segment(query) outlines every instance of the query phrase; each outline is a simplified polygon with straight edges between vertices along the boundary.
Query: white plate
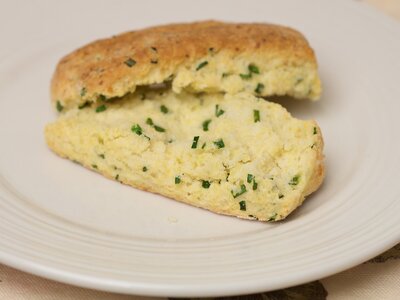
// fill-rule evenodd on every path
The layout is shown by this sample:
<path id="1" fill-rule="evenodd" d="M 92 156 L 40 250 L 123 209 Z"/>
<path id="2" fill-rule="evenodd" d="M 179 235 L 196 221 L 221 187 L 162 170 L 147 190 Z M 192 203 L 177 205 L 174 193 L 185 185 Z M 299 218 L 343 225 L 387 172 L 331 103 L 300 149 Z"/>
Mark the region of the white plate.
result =
<path id="1" fill-rule="evenodd" d="M 24 2 L 23 7 L 10 1 L 0 12 L 2 44 L 0 54 L 0 262 L 49 278 L 86 287 L 125 293 L 162 296 L 221 296 L 265 291 L 302 283 L 326 276 L 363 262 L 400 241 L 399 137 L 400 87 L 400 25 L 358 3 L 347 1 L 228 1 L 147 1 L 142 2 L 112 1 Z M 266 21 L 293 26 L 305 33 L 317 53 L 325 93 L 319 103 L 288 101 L 283 102 L 296 117 L 317 119 L 321 125 L 326 143 L 327 178 L 322 188 L 286 221 L 275 224 L 265 224 L 221 216 L 118 184 L 56 156 L 47 149 L 43 137 L 43 126 L 56 117 L 49 104 L 48 87 L 53 68 L 61 56 L 85 42 L 122 31 L 158 23 L 203 19 L 213 18 L 237 21 Z"/>

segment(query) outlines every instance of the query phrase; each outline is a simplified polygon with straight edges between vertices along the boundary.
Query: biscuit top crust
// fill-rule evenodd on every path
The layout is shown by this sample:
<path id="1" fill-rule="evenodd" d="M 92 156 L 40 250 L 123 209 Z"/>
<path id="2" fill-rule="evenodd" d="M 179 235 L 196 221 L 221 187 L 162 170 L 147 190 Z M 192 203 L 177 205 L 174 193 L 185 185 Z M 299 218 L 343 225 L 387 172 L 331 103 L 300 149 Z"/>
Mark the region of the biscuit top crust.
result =
<path id="1" fill-rule="evenodd" d="M 317 72 L 317 62 L 313 51 L 302 34 L 290 28 L 271 24 L 238 24 L 213 21 L 165 25 L 125 33 L 93 42 L 73 52 L 62 59 L 58 64 L 51 83 L 51 97 L 55 105 L 68 109 L 88 103 L 121 96 L 135 91 L 137 86 L 159 84 L 167 81 L 171 82 L 173 90 L 178 93 L 183 89 L 194 92 L 223 92 L 232 94 L 247 91 L 259 96 L 280 95 L 288 95 L 300 98 L 318 99 L 321 92 L 320 81 Z"/>

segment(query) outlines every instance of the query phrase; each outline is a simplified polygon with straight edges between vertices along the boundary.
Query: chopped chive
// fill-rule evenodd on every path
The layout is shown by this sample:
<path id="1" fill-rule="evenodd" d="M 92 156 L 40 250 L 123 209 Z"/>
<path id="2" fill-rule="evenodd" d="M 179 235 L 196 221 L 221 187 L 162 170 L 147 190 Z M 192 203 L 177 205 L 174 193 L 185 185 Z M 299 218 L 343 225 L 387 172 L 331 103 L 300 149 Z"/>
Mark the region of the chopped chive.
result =
<path id="1" fill-rule="evenodd" d="M 265 84 L 259 83 L 258 83 L 255 89 L 255 92 L 258 94 L 260 94 L 263 90 L 265 86 L 263 85 Z"/>
<path id="2" fill-rule="evenodd" d="M 153 126 L 154 124 L 151 118 L 147 118 L 146 123 L 147 124 Z"/>
<path id="3" fill-rule="evenodd" d="M 204 142 L 201 148 L 202 149 L 204 149 L 206 145 L 206 142 Z"/>
<path id="4" fill-rule="evenodd" d="M 246 191 L 247 193 L 246 186 L 243 184 L 241 184 L 240 189 L 240 191 L 235 193 L 234 193 L 232 189 L 231 192 L 231 193 L 234 198 L 236 198 L 241 195 L 245 193 Z"/>
<path id="5" fill-rule="evenodd" d="M 99 113 L 105 111 L 107 109 L 106 105 L 101 105 L 96 108 L 96 113 Z"/>
<path id="6" fill-rule="evenodd" d="M 250 183 L 251 183 L 254 178 L 255 177 L 251 174 L 248 174 L 247 177 L 247 182 Z"/>
<path id="7" fill-rule="evenodd" d="M 104 102 L 108 101 L 107 100 L 107 97 L 104 95 L 100 94 L 98 97 L 98 100 Z"/>
<path id="8" fill-rule="evenodd" d="M 218 117 L 222 115 L 222 113 L 223 115 L 225 111 L 221 109 L 219 109 L 219 105 L 217 104 L 215 108 L 215 113 L 216 117 Z"/>
<path id="9" fill-rule="evenodd" d="M 175 184 L 177 184 L 181 183 L 181 179 L 180 176 L 176 176 L 175 179 Z"/>
<path id="10" fill-rule="evenodd" d="M 294 185 L 298 185 L 300 177 L 300 175 L 298 175 L 294 176 L 289 182 L 289 185 L 296 186 Z"/>
<path id="11" fill-rule="evenodd" d="M 232 74 L 226 73 L 222 73 L 222 78 L 225 78 L 231 75 Z"/>
<path id="12" fill-rule="evenodd" d="M 148 169 L 145 165 L 142 169 L 143 172 L 146 172 Z"/>
<path id="13" fill-rule="evenodd" d="M 199 140 L 199 136 L 194 136 L 193 141 L 191 148 L 193 149 L 197 148 L 198 140 Z"/>
<path id="14" fill-rule="evenodd" d="M 313 129 L 313 134 L 316 135 L 317 133 L 317 128 L 315 126 Z"/>
<path id="15" fill-rule="evenodd" d="M 208 50 L 209 52 L 213 52 L 215 50 L 214 47 L 210 47 Z"/>
<path id="16" fill-rule="evenodd" d="M 142 135 L 143 132 L 141 126 L 138 124 L 136 124 L 131 127 L 132 132 L 136 133 L 138 135 Z"/>
<path id="17" fill-rule="evenodd" d="M 155 47 L 151 47 L 152 50 L 156 52 L 157 52 L 157 48 Z"/>
<path id="18" fill-rule="evenodd" d="M 205 120 L 202 124 L 203 130 L 204 131 L 208 131 L 209 128 L 208 127 L 212 120 L 210 119 Z"/>
<path id="19" fill-rule="evenodd" d="M 284 195 L 283 194 L 279 194 L 278 197 L 280 199 L 284 197 Z"/>
<path id="20" fill-rule="evenodd" d="M 165 114 L 167 114 L 169 110 L 168 109 L 165 105 L 161 105 L 160 108 L 161 112 Z"/>
<path id="21" fill-rule="evenodd" d="M 252 73 L 247 73 L 249 74 L 239 74 L 239 76 L 243 79 L 250 79 L 252 77 Z"/>
<path id="22" fill-rule="evenodd" d="M 253 64 L 250 64 L 248 67 L 248 69 L 251 73 L 260 74 L 259 68 Z"/>
<path id="23" fill-rule="evenodd" d="M 277 216 L 277 213 L 276 213 L 270 217 L 267 221 L 275 221 Z"/>
<path id="24" fill-rule="evenodd" d="M 105 159 L 105 155 L 103 154 L 99 154 L 99 157 L 103 159 Z"/>
<path id="25" fill-rule="evenodd" d="M 98 166 L 96 164 L 92 164 L 92 168 L 97 169 L 98 169 Z"/>
<path id="26" fill-rule="evenodd" d="M 225 147 L 225 145 L 223 141 L 223 139 L 219 138 L 221 139 L 219 139 L 215 141 L 212 142 L 220 149 Z"/>
<path id="27" fill-rule="evenodd" d="M 208 61 L 204 61 L 202 62 L 196 67 L 196 71 L 197 71 L 204 67 L 208 64 Z"/>
<path id="28" fill-rule="evenodd" d="M 78 109 L 82 109 L 86 107 L 90 106 L 91 103 L 88 101 L 86 101 L 86 102 L 78 106 Z"/>
<path id="29" fill-rule="evenodd" d="M 166 130 L 164 128 L 157 125 L 154 125 L 154 129 L 158 132 L 165 132 Z"/>
<path id="30" fill-rule="evenodd" d="M 86 95 L 85 94 L 87 93 L 87 91 L 86 87 L 83 87 L 80 92 L 80 96 L 82 97 Z"/>
<path id="31" fill-rule="evenodd" d="M 310 148 L 313 149 L 316 145 L 316 143 L 313 143 Z"/>
<path id="32" fill-rule="evenodd" d="M 246 201 L 241 201 L 239 202 L 240 210 L 245 211 L 246 211 Z"/>
<path id="33" fill-rule="evenodd" d="M 254 178 L 253 180 L 253 184 L 252 188 L 253 190 L 257 190 L 258 186 L 258 184 L 255 180 Z"/>
<path id="34" fill-rule="evenodd" d="M 115 180 L 119 180 L 119 175 L 118 173 L 115 177 Z"/>
<path id="35" fill-rule="evenodd" d="M 134 59 L 130 58 L 128 59 L 124 62 L 128 67 L 133 67 L 136 63 L 136 61 Z"/>
<path id="36" fill-rule="evenodd" d="M 56 104 L 56 108 L 58 112 L 61 112 L 64 108 L 64 107 L 59 100 L 58 102 L 57 100 Z"/>
<path id="37" fill-rule="evenodd" d="M 151 60 L 150 62 L 153 64 L 158 64 L 158 60 Z"/>
<path id="38" fill-rule="evenodd" d="M 260 122 L 260 111 L 258 110 L 253 110 L 254 123 L 259 122 Z"/>
<path id="39" fill-rule="evenodd" d="M 208 189 L 210 187 L 211 183 L 209 181 L 203 180 L 202 181 L 202 187 L 206 189 Z"/>

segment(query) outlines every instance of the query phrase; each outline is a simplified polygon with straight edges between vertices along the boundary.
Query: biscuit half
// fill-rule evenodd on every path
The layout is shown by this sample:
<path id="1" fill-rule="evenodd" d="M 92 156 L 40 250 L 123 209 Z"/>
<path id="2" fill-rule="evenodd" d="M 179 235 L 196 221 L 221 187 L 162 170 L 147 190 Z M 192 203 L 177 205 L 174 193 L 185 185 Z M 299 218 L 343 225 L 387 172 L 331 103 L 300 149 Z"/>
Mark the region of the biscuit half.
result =
<path id="1" fill-rule="evenodd" d="M 80 109 L 74 108 L 61 115 L 58 120 L 46 127 L 45 134 L 49 147 L 59 155 L 79 163 L 103 175 L 134 187 L 163 195 L 191 205 L 207 209 L 216 213 L 264 221 L 275 221 L 283 219 L 302 203 L 305 197 L 317 189 L 324 178 L 322 135 L 316 122 L 296 120 L 281 105 L 269 102 L 248 93 L 239 93 L 234 95 L 217 93 L 195 94 L 184 92 L 177 94 L 170 90 L 159 91 L 143 90 L 122 98 L 94 105 L 89 104 Z"/>
<path id="2" fill-rule="evenodd" d="M 236 24 L 211 21 L 193 23 L 166 25 L 126 33 L 91 43 L 73 52 L 62 59 L 58 65 L 51 84 L 51 93 L 53 104 L 68 109 L 103 99 L 118 97 L 134 92 L 137 87 L 168 82 L 172 83 L 172 88 L 177 94 L 184 90 L 194 92 L 222 92 L 232 94 L 247 92 L 258 96 L 287 95 L 298 98 L 319 99 L 321 92 L 321 84 L 318 76 L 316 59 L 313 51 L 302 34 L 290 28 L 271 24 Z"/>

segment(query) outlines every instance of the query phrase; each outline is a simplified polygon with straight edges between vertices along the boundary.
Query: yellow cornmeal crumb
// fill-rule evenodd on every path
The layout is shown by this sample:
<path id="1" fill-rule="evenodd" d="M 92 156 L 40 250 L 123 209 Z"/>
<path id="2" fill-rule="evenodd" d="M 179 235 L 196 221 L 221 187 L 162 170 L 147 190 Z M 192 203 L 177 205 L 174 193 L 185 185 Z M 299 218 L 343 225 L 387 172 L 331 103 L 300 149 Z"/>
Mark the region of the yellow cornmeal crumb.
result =
<path id="1" fill-rule="evenodd" d="M 169 91 L 149 91 L 126 96 L 122 99 L 95 104 L 81 109 L 71 109 L 60 116 L 57 121 L 47 126 L 45 131 L 47 143 L 57 154 L 75 161 L 104 175 L 131 186 L 157 193 L 218 213 L 265 221 L 282 219 L 303 202 L 305 196 L 317 189 L 323 178 L 322 155 L 323 143 L 319 128 L 314 121 L 303 121 L 295 119 L 279 104 L 271 103 L 247 93 L 239 93 L 235 95 L 212 93 L 195 95 L 183 91 L 179 94 Z M 103 110 L 95 108 L 104 105 Z"/>

